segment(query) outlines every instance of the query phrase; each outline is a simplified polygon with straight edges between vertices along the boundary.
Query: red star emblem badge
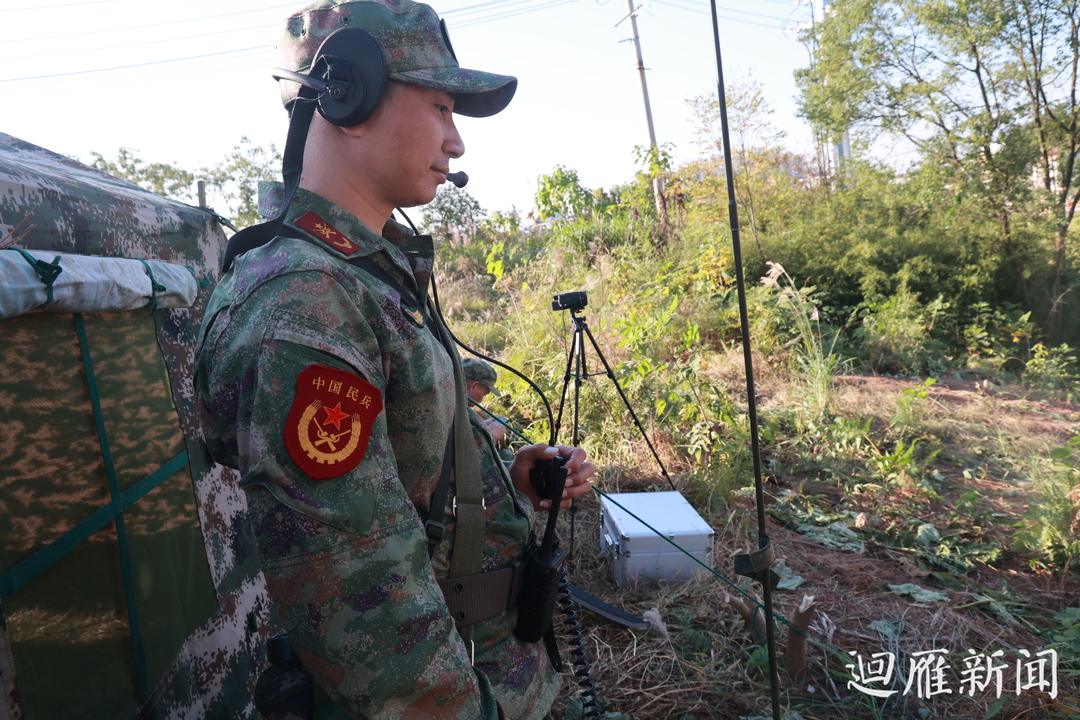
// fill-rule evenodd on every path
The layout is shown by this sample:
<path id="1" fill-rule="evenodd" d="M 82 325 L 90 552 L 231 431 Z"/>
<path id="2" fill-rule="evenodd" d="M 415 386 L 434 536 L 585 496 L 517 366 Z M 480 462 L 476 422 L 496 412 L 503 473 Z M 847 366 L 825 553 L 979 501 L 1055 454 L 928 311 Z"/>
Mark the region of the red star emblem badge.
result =
<path id="1" fill-rule="evenodd" d="M 348 418 L 349 415 L 340 411 L 341 405 L 339 401 L 334 408 L 322 407 L 327 414 L 324 424 L 334 423 L 335 429 L 341 430 L 340 426 L 341 420 Z"/>

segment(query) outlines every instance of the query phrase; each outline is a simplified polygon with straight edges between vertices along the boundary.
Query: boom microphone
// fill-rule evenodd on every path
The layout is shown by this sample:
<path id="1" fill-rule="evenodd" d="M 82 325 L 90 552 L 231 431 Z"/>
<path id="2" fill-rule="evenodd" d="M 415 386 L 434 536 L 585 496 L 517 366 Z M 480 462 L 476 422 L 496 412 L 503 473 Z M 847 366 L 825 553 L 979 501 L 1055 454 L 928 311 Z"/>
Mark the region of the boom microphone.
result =
<path id="1" fill-rule="evenodd" d="M 461 171 L 461 172 L 448 173 L 445 178 L 459 188 L 464 188 L 468 182 L 469 178 L 465 172 Z"/>

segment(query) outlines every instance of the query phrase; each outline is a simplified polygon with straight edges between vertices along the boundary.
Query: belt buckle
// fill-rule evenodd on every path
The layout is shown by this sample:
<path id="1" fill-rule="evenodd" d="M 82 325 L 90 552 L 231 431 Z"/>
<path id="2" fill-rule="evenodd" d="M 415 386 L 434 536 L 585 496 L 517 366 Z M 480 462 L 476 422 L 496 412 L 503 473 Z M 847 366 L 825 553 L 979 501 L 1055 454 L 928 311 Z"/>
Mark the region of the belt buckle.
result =
<path id="1" fill-rule="evenodd" d="M 452 499 L 451 505 L 453 514 L 456 518 L 456 510 L 457 506 L 456 499 L 456 494 Z M 481 508 L 486 510 L 486 501 L 482 496 L 481 501 Z"/>

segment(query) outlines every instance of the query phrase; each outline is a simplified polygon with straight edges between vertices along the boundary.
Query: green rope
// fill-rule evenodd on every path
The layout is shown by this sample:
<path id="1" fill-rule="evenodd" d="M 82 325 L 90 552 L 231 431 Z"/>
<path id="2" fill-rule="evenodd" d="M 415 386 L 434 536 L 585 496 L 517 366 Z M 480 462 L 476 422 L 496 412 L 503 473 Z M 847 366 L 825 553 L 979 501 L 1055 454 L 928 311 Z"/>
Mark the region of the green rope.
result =
<path id="1" fill-rule="evenodd" d="M 188 456 L 185 450 L 122 493 L 119 499 L 111 500 L 59 537 L 24 560 L 0 577 L 0 600 L 5 600 L 37 577 L 64 557 L 121 513 L 187 465 Z"/>
<path id="2" fill-rule="evenodd" d="M 122 514 L 117 514 L 114 519 L 117 530 L 125 597 L 127 607 L 140 701 L 144 701 L 149 697 L 148 674 L 146 657 L 139 623 L 130 553 Z M 108 483 L 113 501 L 119 501 L 121 497 L 108 441 L 84 322 L 81 314 L 76 313 L 73 317 L 78 338 L 96 426 Z"/>
<path id="3" fill-rule="evenodd" d="M 494 414 L 482 405 L 471 398 L 468 399 L 469 404 L 483 411 L 491 418 L 502 424 L 505 428 L 527 444 L 533 444 L 530 439 L 517 431 L 507 422 Z"/>
<path id="4" fill-rule="evenodd" d="M 151 268 L 145 260 L 138 259 L 144 266 L 151 282 L 151 296 L 146 306 L 151 309 L 151 317 L 158 307 L 157 298 L 157 293 L 167 291 L 167 288 L 156 281 Z"/>
<path id="5" fill-rule="evenodd" d="M 596 492 L 607 499 L 658 536 L 684 554 L 710 573 L 753 602 L 755 609 L 751 617 L 760 609 L 764 611 L 764 605 L 752 594 L 744 590 L 714 569 L 680 546 L 664 534 L 654 528 L 642 519 L 619 503 L 608 494 L 593 486 Z M 507 423 L 493 414 L 477 402 L 469 398 L 470 403 L 483 410 L 502 424 L 511 432 L 528 444 L 533 444 L 531 440 L 515 430 Z M 773 611 L 773 617 L 778 620 L 803 637 L 808 636 L 800 630 L 785 618 Z M 751 624 L 752 628 L 756 633 L 756 627 Z"/>
<path id="6" fill-rule="evenodd" d="M 657 530 L 618 502 L 610 495 L 602 491 L 594 486 L 594 490 L 664 540 L 686 555 L 707 571 L 752 601 L 755 606 L 754 615 L 758 609 L 764 610 L 764 606 L 755 596 L 744 590 L 710 566 L 706 564 L 672 540 L 666 535 Z M 779 615 L 774 611 L 772 616 L 800 635 L 806 637 L 804 633 L 783 617 Z"/>
<path id="7" fill-rule="evenodd" d="M 31 265 L 38 274 L 40 278 L 47 288 L 47 301 L 40 306 L 42 308 L 54 301 L 54 291 L 53 286 L 56 279 L 59 276 L 63 269 L 60 265 L 61 256 L 57 254 L 51 264 L 35 257 L 25 250 L 18 248 L 9 248 L 20 253 Z"/>

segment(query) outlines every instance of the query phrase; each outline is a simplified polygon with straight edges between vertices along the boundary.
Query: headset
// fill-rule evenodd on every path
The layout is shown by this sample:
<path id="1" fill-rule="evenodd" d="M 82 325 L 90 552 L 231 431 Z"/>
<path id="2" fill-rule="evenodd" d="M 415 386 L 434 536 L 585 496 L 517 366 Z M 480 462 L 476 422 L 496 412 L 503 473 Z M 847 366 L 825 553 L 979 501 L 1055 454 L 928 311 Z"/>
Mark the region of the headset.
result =
<path id="1" fill-rule="evenodd" d="M 271 74 L 277 79 L 296 82 L 302 86 L 297 96 L 289 105 L 290 123 L 282 164 L 285 195 L 278 217 L 242 230 L 231 237 L 226 247 L 222 262 L 222 274 L 229 270 L 237 256 L 269 242 L 278 235 L 300 180 L 303 166 L 303 156 L 310 123 L 316 109 L 331 124 L 343 127 L 358 125 L 371 117 L 384 94 L 388 78 L 381 45 L 371 34 L 360 28 L 341 28 L 330 35 L 322 42 L 313 59 L 310 74 L 304 74 L 276 67 Z"/>
<path id="2" fill-rule="evenodd" d="M 239 231 L 230 238 L 223 255 L 222 274 L 229 270 L 237 256 L 271 241 L 278 235 L 300 180 L 303 164 L 303 154 L 310 123 L 315 110 L 332 125 L 350 127 L 361 124 L 372 116 L 386 91 L 388 77 L 382 47 L 372 35 L 363 29 L 351 27 L 338 29 L 324 40 L 314 56 L 309 75 L 277 67 L 272 70 L 274 79 L 296 82 L 301 86 L 298 96 L 287 107 L 290 113 L 290 124 L 282 163 L 285 197 L 278 216 L 265 222 Z M 460 189 L 468 183 L 468 176 L 464 172 L 447 173 L 446 179 Z M 446 29 L 445 21 L 441 19 L 440 24 L 447 47 L 455 58 Z"/>
<path id="3" fill-rule="evenodd" d="M 272 75 L 275 79 L 297 82 L 302 86 L 299 97 L 316 101 L 319 114 L 330 123 L 338 126 L 349 127 L 360 124 L 370 117 L 376 108 L 387 84 L 387 74 L 381 45 L 366 31 L 360 28 L 342 28 L 329 35 L 319 47 L 312 62 L 310 73 L 306 75 L 281 68 L 274 68 Z"/>

